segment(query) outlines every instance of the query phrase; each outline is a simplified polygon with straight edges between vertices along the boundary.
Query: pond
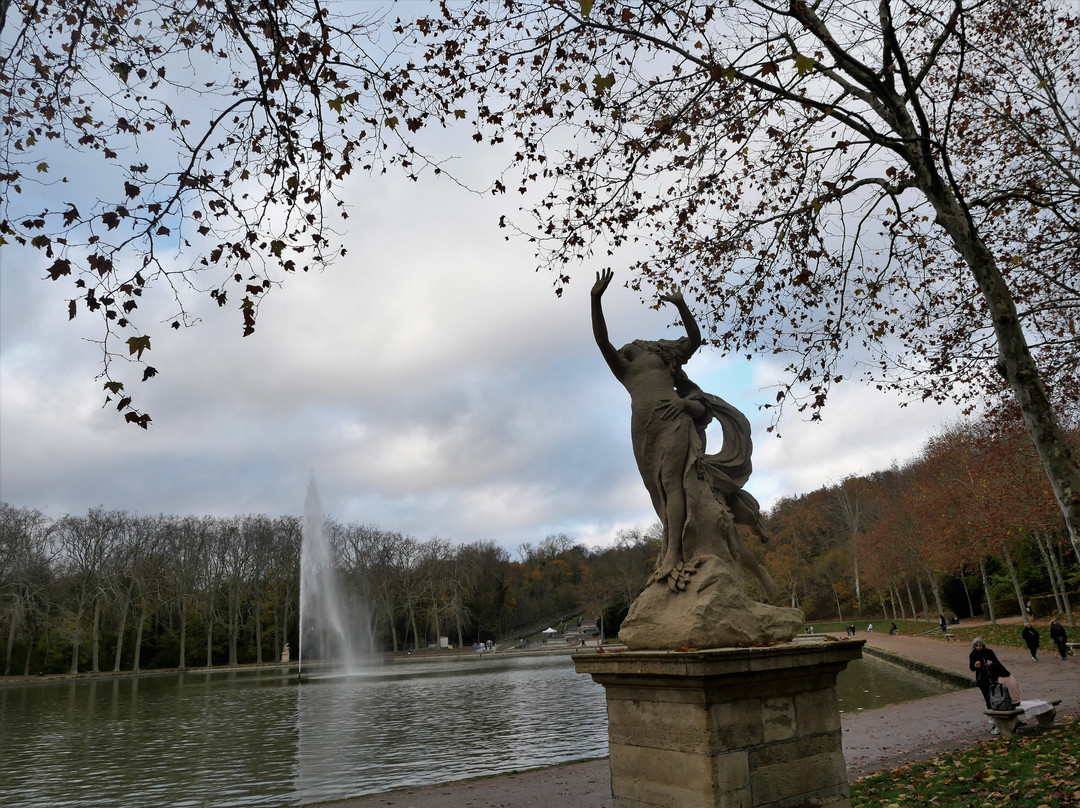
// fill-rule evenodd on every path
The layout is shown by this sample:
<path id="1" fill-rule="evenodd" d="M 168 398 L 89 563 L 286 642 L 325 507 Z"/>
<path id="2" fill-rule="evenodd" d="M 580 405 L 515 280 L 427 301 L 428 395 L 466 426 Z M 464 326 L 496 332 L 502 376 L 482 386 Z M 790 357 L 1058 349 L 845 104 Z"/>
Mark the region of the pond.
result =
<path id="1" fill-rule="evenodd" d="M 292 806 L 605 756 L 608 748 L 603 688 L 575 671 L 569 656 L 501 657 L 497 654 L 470 659 L 407 662 L 370 667 L 353 676 L 313 675 L 299 685 L 281 669 L 191 672 L 133 678 L 107 678 L 0 687 L 0 804 L 31 808 L 151 806 Z M 881 663 L 864 660 L 849 665 L 838 686 L 841 710 L 852 711 L 943 692 Z"/>

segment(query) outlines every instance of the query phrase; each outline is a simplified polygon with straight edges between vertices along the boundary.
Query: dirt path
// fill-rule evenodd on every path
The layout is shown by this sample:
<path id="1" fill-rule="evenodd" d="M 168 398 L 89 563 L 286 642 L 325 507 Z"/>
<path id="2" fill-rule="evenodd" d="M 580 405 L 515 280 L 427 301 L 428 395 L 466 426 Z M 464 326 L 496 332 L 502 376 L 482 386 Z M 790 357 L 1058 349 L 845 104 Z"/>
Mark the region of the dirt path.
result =
<path id="1" fill-rule="evenodd" d="M 982 711 L 984 704 L 978 689 L 972 689 L 842 716 L 843 744 L 850 779 L 936 756 L 988 737 L 990 728 Z M 612 804 L 607 759 L 602 759 L 495 777 L 387 793 L 324 804 L 325 808 L 482 808 L 605 808 Z M 1051 646 L 1043 648 L 1036 664 L 1024 650 L 994 647 L 1001 661 L 1018 680 L 1025 698 L 1061 699 L 1060 717 L 1080 716 L 1080 656 L 1061 660 Z M 875 647 L 972 678 L 968 668 L 969 645 L 962 642 L 947 642 L 939 637 L 920 638 L 861 632 L 856 637 Z"/>

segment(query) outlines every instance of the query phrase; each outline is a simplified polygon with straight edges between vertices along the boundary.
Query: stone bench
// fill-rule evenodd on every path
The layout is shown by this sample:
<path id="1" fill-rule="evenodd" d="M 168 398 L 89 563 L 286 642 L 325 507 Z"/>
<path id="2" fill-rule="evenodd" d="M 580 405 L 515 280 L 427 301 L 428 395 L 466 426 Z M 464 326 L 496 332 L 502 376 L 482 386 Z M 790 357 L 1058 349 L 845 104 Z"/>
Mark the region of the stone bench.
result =
<path id="1" fill-rule="evenodd" d="M 1007 739 L 1013 737 L 1021 716 L 1027 714 L 1031 717 L 1035 717 L 1040 726 L 1048 727 L 1052 725 L 1056 716 L 1056 706 L 1060 704 L 1062 700 L 1058 699 L 1049 702 L 1038 700 L 1021 702 L 1021 706 L 1010 710 L 984 710 L 985 714 L 993 719 L 995 726 L 1000 732 L 1001 736 Z"/>
<path id="2" fill-rule="evenodd" d="M 941 636 L 943 636 L 947 642 L 951 642 L 955 640 L 955 634 L 945 633 Z"/>

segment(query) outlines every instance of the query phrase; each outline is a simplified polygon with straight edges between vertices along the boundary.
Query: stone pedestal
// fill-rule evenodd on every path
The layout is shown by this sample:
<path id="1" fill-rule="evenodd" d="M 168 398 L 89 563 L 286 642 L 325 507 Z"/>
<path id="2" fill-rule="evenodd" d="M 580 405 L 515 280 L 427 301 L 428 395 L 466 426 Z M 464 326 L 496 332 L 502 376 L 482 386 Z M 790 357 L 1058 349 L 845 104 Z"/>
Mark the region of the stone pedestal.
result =
<path id="1" fill-rule="evenodd" d="M 687 808 L 793 808 L 800 806 L 848 808 L 850 801 L 835 688 L 836 676 L 852 660 L 861 657 L 862 640 L 807 644 L 787 643 L 775 646 L 683 652 L 648 651 L 574 655 L 577 672 L 589 674 L 606 689 L 613 808 L 656 806 Z"/>

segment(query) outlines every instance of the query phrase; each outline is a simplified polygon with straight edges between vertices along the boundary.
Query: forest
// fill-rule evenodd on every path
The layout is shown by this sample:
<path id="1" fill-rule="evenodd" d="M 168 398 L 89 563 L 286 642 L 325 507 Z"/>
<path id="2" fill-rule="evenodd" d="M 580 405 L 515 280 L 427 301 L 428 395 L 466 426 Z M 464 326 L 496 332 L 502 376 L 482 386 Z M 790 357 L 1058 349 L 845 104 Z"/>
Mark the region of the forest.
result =
<path id="1" fill-rule="evenodd" d="M 980 618 L 992 621 L 1030 607 L 1037 619 L 1060 614 L 1072 626 L 1080 584 L 1080 567 L 1045 477 L 1021 427 L 1002 417 L 956 423 L 931 437 L 915 459 L 864 477 L 852 476 L 804 495 L 780 499 L 766 514 L 773 538 L 767 546 L 750 537 L 787 601 L 812 620 Z M 49 519 L 41 509 L 0 505 L 0 629 L 5 637 L 4 676 L 263 663 L 278 660 L 286 642 L 297 649 L 303 517 L 141 515 L 95 507 L 85 514 Z M 424 540 L 369 524 L 342 523 L 327 517 L 325 526 L 350 616 L 367 653 L 436 647 L 441 636 L 460 649 L 475 642 L 514 640 L 582 616 L 596 620 L 606 636 L 614 637 L 627 609 L 646 584 L 659 546 L 659 524 L 621 531 L 611 546 L 590 548 L 563 534 L 508 550 L 487 539 L 460 543 L 437 537 Z"/>
<path id="2" fill-rule="evenodd" d="M 95 508 L 84 514 L 48 519 L 42 511 L 0 504 L 0 626 L 5 636 L 4 675 L 228 665 L 277 661 L 286 642 L 297 652 L 303 517 L 251 515 L 233 517 L 145 515 Z M 560 534 L 518 547 L 519 561 L 489 540 L 456 544 L 436 536 L 425 541 L 372 525 L 343 524 L 328 518 L 325 523 L 350 620 L 368 652 L 423 648 L 446 635 L 455 646 L 541 631 L 549 623 L 585 613 L 602 619 L 606 609 L 623 612 L 644 585 L 659 543 L 652 532 L 624 530 L 613 547 L 593 551 Z"/>
<path id="3" fill-rule="evenodd" d="M 1080 566 L 1037 458 L 1019 423 L 999 413 L 953 425 L 930 437 L 918 455 L 904 464 L 863 477 L 853 476 L 803 496 L 781 499 L 769 513 L 775 539 L 765 555 L 766 564 L 792 605 L 803 609 L 809 617 L 846 621 L 871 615 L 900 619 L 982 616 L 986 620 L 1023 613 L 1030 605 L 1035 618 L 1061 614 L 1074 626 L 1073 608 L 1080 585 Z M 1078 431 L 1069 432 L 1074 445 Z"/>

